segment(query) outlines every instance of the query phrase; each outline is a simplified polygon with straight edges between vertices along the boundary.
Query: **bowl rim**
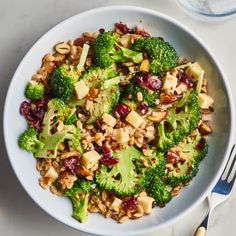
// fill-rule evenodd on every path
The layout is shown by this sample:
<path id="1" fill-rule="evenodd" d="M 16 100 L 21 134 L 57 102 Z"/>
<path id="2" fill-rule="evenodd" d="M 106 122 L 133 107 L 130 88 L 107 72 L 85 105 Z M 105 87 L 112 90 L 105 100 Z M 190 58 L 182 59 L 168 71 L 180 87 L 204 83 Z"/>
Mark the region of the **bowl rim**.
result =
<path id="1" fill-rule="evenodd" d="M 190 212 L 204 200 L 211 191 L 214 186 L 218 180 L 226 164 L 234 139 L 233 141 L 235 130 L 235 116 L 232 93 L 228 82 L 225 74 L 217 58 L 211 51 L 207 45 L 193 31 L 183 24 L 175 19 L 163 13 L 148 8 L 140 7 L 129 5 L 112 5 L 110 6 L 106 6 L 90 9 L 74 15 L 58 23 L 52 27 L 46 32 L 41 35 L 33 44 L 22 59 L 15 72 L 10 82 L 5 100 L 4 110 L 3 115 L 3 128 L 4 140 L 9 160 L 12 167 L 17 178 L 21 185 L 34 202 L 49 215 L 54 218 L 66 225 L 83 232 L 92 234 L 97 235 L 109 236 L 114 235 L 120 236 L 125 235 L 137 235 L 149 233 L 154 231 L 165 227 L 175 222 L 186 215 Z M 24 183 L 21 178 L 20 174 L 17 169 L 14 165 L 13 157 L 9 155 L 10 153 L 10 147 L 7 142 L 8 138 L 8 132 L 6 128 L 7 118 L 8 118 L 6 114 L 8 114 L 10 92 L 13 85 L 18 76 L 20 68 L 28 56 L 38 45 L 43 38 L 50 32 L 61 26 L 63 24 L 74 20 L 75 18 L 101 12 L 105 13 L 113 11 L 118 11 L 120 10 L 138 12 L 146 13 L 146 14 L 166 20 L 172 23 L 179 28 L 183 30 L 197 41 L 201 46 L 207 52 L 209 56 L 215 64 L 218 69 L 224 85 L 229 106 L 229 117 L 230 125 L 231 129 L 228 137 L 227 146 L 225 149 L 222 163 L 220 167 L 212 180 L 200 197 L 189 207 L 184 210 L 179 214 L 171 219 L 164 222 L 158 225 L 143 229 L 138 232 L 134 231 L 130 233 L 120 232 L 118 233 L 114 232 L 110 233 L 99 231 L 101 232 L 96 232 L 92 229 L 81 229 L 72 224 L 64 222 L 63 217 L 54 215 L 51 211 L 50 213 L 47 208 L 42 206 L 40 202 L 35 198 L 33 193 Z"/>

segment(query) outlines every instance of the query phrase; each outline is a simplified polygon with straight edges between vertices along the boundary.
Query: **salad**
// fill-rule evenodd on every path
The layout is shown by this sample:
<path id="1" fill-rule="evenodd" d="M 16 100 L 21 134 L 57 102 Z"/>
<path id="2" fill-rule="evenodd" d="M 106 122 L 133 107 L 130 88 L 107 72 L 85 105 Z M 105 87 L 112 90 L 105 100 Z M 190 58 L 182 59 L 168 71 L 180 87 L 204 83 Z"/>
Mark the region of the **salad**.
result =
<path id="1" fill-rule="evenodd" d="M 39 180 L 40 186 L 45 189 L 49 188 L 52 193 L 70 199 L 73 207 L 73 217 L 82 223 L 87 220 L 89 213 L 98 213 L 122 223 L 130 219 L 138 219 L 151 213 L 154 207 L 163 207 L 187 185 L 196 176 L 201 162 L 208 152 L 207 138 L 213 131 L 209 124 L 213 111 L 213 100 L 207 93 L 207 80 L 203 67 L 198 62 L 179 57 L 174 47 L 161 37 L 154 37 L 140 27 L 130 28 L 121 22 L 115 24 L 114 29 L 110 31 L 102 29 L 95 33 L 85 32 L 78 39 L 57 43 L 52 52 L 43 57 L 41 67 L 28 83 L 25 90 L 26 100 L 21 103 L 20 112 L 28 122 L 28 128 L 20 136 L 18 142 L 20 148 L 32 153 L 36 160 L 36 167 L 41 176 Z"/>

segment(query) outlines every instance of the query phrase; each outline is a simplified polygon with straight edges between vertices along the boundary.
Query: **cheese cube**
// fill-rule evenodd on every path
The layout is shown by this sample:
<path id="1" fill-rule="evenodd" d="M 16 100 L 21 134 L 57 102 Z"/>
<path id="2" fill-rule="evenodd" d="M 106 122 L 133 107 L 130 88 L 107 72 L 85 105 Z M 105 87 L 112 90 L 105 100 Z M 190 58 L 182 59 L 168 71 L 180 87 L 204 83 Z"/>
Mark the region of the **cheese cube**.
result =
<path id="1" fill-rule="evenodd" d="M 139 205 L 143 208 L 144 212 L 144 213 L 149 214 L 151 213 L 152 209 L 152 205 L 154 201 L 155 200 L 151 197 L 147 196 L 140 196 L 137 198 L 138 204 Z"/>
<path id="2" fill-rule="evenodd" d="M 126 121 L 136 128 L 140 128 L 139 127 L 144 121 L 140 115 L 136 112 L 134 111 L 131 111 L 128 115 L 127 114 Z"/>
<path id="3" fill-rule="evenodd" d="M 198 97 L 198 100 L 200 108 L 205 109 L 207 109 L 212 106 L 213 102 L 214 102 L 213 98 L 206 94 L 202 93 L 200 93 Z"/>
<path id="4" fill-rule="evenodd" d="M 92 150 L 93 151 L 89 151 L 83 154 L 81 162 L 83 166 L 84 164 L 85 168 L 90 169 L 96 165 L 101 157 L 100 154 L 99 155 L 96 151 Z"/>
<path id="5" fill-rule="evenodd" d="M 114 127 L 116 124 L 116 120 L 113 116 L 106 113 L 102 116 L 103 121 L 108 125 L 112 127 Z"/>
<path id="6" fill-rule="evenodd" d="M 129 141 L 129 134 L 128 132 L 124 132 L 126 131 L 122 128 L 118 128 L 120 129 L 113 129 L 113 138 L 119 143 L 124 143 Z"/>
<path id="7" fill-rule="evenodd" d="M 172 75 L 168 74 L 164 77 L 162 87 L 162 91 L 163 90 L 170 92 L 175 90 L 177 83 L 177 78 Z"/>
<path id="8" fill-rule="evenodd" d="M 55 171 L 54 167 L 51 166 L 48 170 L 44 176 L 45 177 L 50 178 L 53 183 L 58 177 L 58 174 L 56 170 Z"/>
<path id="9" fill-rule="evenodd" d="M 149 60 L 148 59 L 144 59 L 140 65 L 140 71 L 145 72 L 149 72 L 150 66 Z"/>
<path id="10" fill-rule="evenodd" d="M 112 203 L 110 207 L 110 209 L 114 211 L 119 212 L 122 202 L 122 200 L 116 197 L 115 198 Z"/>
<path id="11" fill-rule="evenodd" d="M 89 88 L 83 80 L 79 81 L 75 84 L 75 92 L 78 99 L 81 99 L 85 97 L 89 92 Z"/>
<path id="12" fill-rule="evenodd" d="M 184 83 L 180 83 L 177 87 L 175 91 L 178 93 L 176 94 L 182 94 L 184 92 L 188 90 L 188 86 Z"/>
<path id="13" fill-rule="evenodd" d="M 192 64 L 185 70 L 185 72 L 194 82 L 197 81 L 204 71 L 198 62 L 196 62 Z"/>

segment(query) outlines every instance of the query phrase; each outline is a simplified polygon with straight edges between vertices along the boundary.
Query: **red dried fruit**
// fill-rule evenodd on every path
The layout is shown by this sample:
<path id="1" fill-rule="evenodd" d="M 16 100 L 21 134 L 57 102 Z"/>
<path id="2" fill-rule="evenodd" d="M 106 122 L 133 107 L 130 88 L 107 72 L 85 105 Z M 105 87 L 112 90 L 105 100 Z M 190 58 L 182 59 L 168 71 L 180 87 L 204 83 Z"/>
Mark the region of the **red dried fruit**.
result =
<path id="1" fill-rule="evenodd" d="M 206 142 L 207 141 L 203 138 L 201 138 L 199 142 L 196 146 L 196 149 L 200 151 L 201 151 L 205 148 Z"/>
<path id="2" fill-rule="evenodd" d="M 180 156 L 177 154 L 173 152 L 169 151 L 167 153 L 167 162 L 172 164 L 176 164 L 180 162 L 181 160 Z"/>
<path id="3" fill-rule="evenodd" d="M 122 206 L 125 210 L 129 210 L 131 211 L 136 209 L 138 204 L 138 202 L 136 198 L 132 197 L 128 197 L 123 201 Z"/>
<path id="4" fill-rule="evenodd" d="M 191 88 L 195 85 L 194 84 L 192 80 L 189 76 L 182 72 L 180 72 L 177 74 L 177 78 L 184 83 L 190 88 Z"/>
<path id="5" fill-rule="evenodd" d="M 125 104 L 121 103 L 122 104 L 118 104 L 114 109 L 113 112 L 114 116 L 118 119 L 124 120 L 129 113 L 130 113 L 131 109 Z"/>
<path id="6" fill-rule="evenodd" d="M 117 23 L 116 22 L 115 27 L 123 34 L 125 34 L 129 32 L 130 30 L 127 26 L 127 25 L 121 22 Z"/>
<path id="7" fill-rule="evenodd" d="M 80 164 L 80 157 L 78 156 L 74 156 L 67 158 L 63 160 L 63 163 L 66 168 L 74 175 L 76 175 L 77 171 L 77 168 Z"/>
<path id="8" fill-rule="evenodd" d="M 145 115 L 148 111 L 148 106 L 145 102 L 141 102 L 137 107 L 136 111 L 141 115 Z"/>
<path id="9" fill-rule="evenodd" d="M 142 75 L 140 75 L 136 77 L 136 81 L 142 86 L 144 86 L 152 90 L 156 91 L 160 90 L 161 86 L 161 80 L 158 79 L 158 76 L 153 76 L 149 73 L 145 73 Z"/>
<path id="10" fill-rule="evenodd" d="M 117 164 L 119 161 L 119 159 L 114 158 L 112 155 L 112 153 L 109 147 L 105 146 L 104 145 L 102 149 L 103 153 L 103 154 L 101 158 L 101 163 L 105 165 L 111 166 Z"/>

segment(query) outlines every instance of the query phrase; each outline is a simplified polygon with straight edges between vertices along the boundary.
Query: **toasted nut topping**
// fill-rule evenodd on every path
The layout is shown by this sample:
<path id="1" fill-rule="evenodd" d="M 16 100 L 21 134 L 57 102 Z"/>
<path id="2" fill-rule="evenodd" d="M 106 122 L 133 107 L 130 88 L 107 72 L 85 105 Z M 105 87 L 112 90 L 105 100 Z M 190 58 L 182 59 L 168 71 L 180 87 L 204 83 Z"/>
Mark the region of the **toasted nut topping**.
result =
<path id="1" fill-rule="evenodd" d="M 68 44 L 64 43 L 60 43 L 56 45 L 55 49 L 58 53 L 63 54 L 68 54 L 70 51 L 70 46 Z"/>
<path id="2" fill-rule="evenodd" d="M 129 217 L 128 216 L 124 216 L 120 218 L 118 222 L 121 223 L 121 224 L 126 222 L 127 220 L 128 222 Z"/>
<path id="3" fill-rule="evenodd" d="M 199 127 L 199 131 L 200 131 L 202 135 L 207 135 L 211 133 L 212 133 L 212 128 L 208 125 L 205 123 L 201 123 Z"/>
<path id="4" fill-rule="evenodd" d="M 167 113 L 167 111 L 158 111 L 156 112 L 152 112 L 152 114 L 146 118 L 148 118 L 148 119 L 154 122 L 160 122 L 166 117 Z"/>
<path id="5" fill-rule="evenodd" d="M 143 101 L 143 94 L 140 92 L 138 92 L 137 95 L 137 99 L 139 102 Z"/>

